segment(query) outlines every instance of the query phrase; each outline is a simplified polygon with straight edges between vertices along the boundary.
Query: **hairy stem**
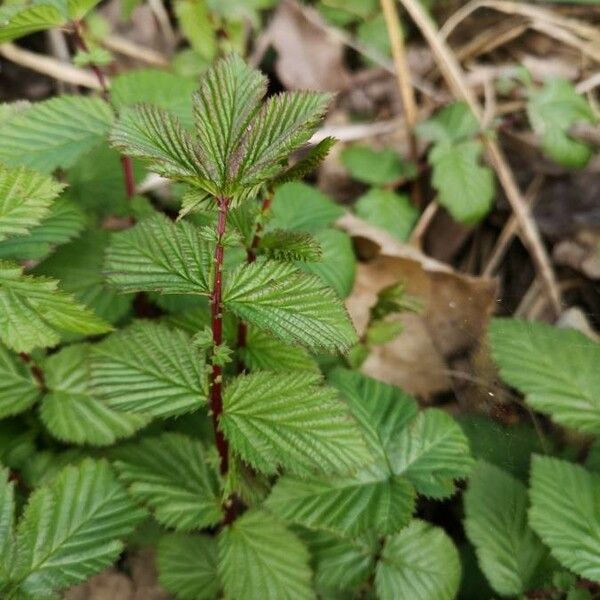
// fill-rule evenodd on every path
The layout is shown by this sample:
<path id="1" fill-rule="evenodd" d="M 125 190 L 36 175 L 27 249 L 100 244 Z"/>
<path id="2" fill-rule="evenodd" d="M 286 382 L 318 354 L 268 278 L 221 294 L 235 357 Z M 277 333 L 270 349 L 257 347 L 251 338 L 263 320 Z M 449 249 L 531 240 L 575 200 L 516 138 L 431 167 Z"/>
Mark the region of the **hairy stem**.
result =
<path id="1" fill-rule="evenodd" d="M 262 226 L 259 219 L 259 222 L 256 227 L 255 233 L 250 246 L 246 251 L 246 259 L 248 264 L 253 263 L 256 259 L 256 251 L 260 242 L 262 231 Z M 245 347 L 247 342 L 247 324 L 243 321 L 238 322 L 237 339 L 237 345 L 238 349 Z M 260 217 L 264 216 L 270 209 L 272 202 L 272 194 L 270 194 L 264 198 L 261 206 Z M 238 372 L 242 372 L 244 369 L 241 359 L 238 364 Z"/>
<path id="2" fill-rule="evenodd" d="M 135 194 L 135 182 L 133 170 L 133 164 L 131 158 L 125 155 L 120 156 L 124 180 L 126 196 L 130 200 Z M 82 26 L 80 21 L 73 21 L 73 37 L 76 45 L 84 52 L 89 52 L 89 47 L 86 42 L 82 30 Z M 90 67 L 97 79 L 101 87 L 104 98 L 108 100 L 110 96 L 110 92 L 107 80 L 101 68 L 97 65 L 91 64 Z"/>
<path id="3" fill-rule="evenodd" d="M 220 196 L 217 200 L 218 206 L 217 239 L 214 256 L 214 277 L 213 290 L 211 296 L 211 316 L 213 351 L 222 344 L 223 338 L 222 276 L 224 251 L 223 239 L 226 229 L 226 222 L 229 205 L 229 199 Z M 220 460 L 220 471 L 223 476 L 228 472 L 228 443 L 219 427 L 219 418 L 223 411 L 222 392 L 222 367 L 215 363 L 213 363 L 210 379 L 210 395 L 212 419 L 216 444 Z"/>

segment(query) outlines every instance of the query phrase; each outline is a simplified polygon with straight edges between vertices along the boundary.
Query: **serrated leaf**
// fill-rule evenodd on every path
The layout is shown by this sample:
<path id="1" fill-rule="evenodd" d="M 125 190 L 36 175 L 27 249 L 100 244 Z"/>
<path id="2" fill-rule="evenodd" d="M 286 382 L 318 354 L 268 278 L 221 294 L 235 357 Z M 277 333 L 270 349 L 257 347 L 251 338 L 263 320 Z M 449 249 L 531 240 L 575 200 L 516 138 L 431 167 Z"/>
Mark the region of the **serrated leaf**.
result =
<path id="1" fill-rule="evenodd" d="M 483 462 L 479 462 L 470 478 L 468 489 L 464 497 L 466 517 L 465 528 L 469 538 L 476 548 L 479 565 L 493 588 L 498 594 L 511 597 L 520 595 L 530 589 L 536 571 L 547 555 L 547 551 L 528 525 L 527 518 L 528 499 L 525 485 L 495 466 Z"/>
<path id="2" fill-rule="evenodd" d="M 93 392 L 105 401 L 111 408 L 162 417 L 171 416 L 193 411 L 205 404 L 207 394 L 203 355 L 193 346 L 189 337 L 181 330 L 172 330 L 168 326 L 148 321 L 139 321 L 133 325 L 110 336 L 94 347 L 91 366 L 91 382 Z"/>
<path id="3" fill-rule="evenodd" d="M 275 178 L 270 184 L 274 187 L 280 186 L 285 183 L 300 179 L 313 172 L 328 154 L 331 149 L 336 142 L 335 138 L 330 137 L 326 137 L 317 144 L 309 149 L 303 157 L 290 167 Z"/>
<path id="4" fill-rule="evenodd" d="M 300 535 L 310 551 L 315 569 L 315 582 L 318 587 L 324 589 L 345 589 L 356 586 L 366 581 L 373 572 L 375 565 L 375 560 L 379 547 L 377 537 L 367 535 L 351 539 L 342 538 L 325 532 L 302 531 Z"/>
<path id="5" fill-rule="evenodd" d="M 74 300 L 73 296 L 58 289 L 58 281 L 48 278 L 23 275 L 21 268 L 14 263 L 0 261 L 0 339 L 10 348 L 18 352 L 29 352 L 37 347 L 55 346 L 60 340 L 61 334 L 67 331 L 89 335 L 104 333 L 110 330 L 110 326 L 85 307 Z"/>
<path id="6" fill-rule="evenodd" d="M 210 184 L 210 167 L 204 153 L 190 133 L 185 130 L 176 116 L 166 110 L 145 104 L 141 104 L 131 108 L 123 108 L 110 134 L 110 140 L 113 146 L 131 156 L 142 159 L 149 163 L 149 168 L 159 174 L 169 178 L 202 185 L 212 192 L 217 190 Z"/>
<path id="7" fill-rule="evenodd" d="M 436 145 L 429 155 L 429 160 L 433 167 L 432 186 L 438 191 L 440 204 L 445 207 L 456 220 L 468 224 L 472 224 L 481 220 L 491 209 L 495 191 L 493 172 L 489 168 L 480 165 L 479 161 L 482 150 L 481 142 L 474 141 L 466 141 L 455 144 L 443 143 Z"/>
<path id="8" fill-rule="evenodd" d="M 302 372 L 285 374 L 280 373 L 259 372 L 251 375 L 240 376 L 226 387 L 223 402 L 223 411 L 219 423 L 233 450 L 256 469 L 267 474 L 276 473 L 280 465 L 291 472 L 305 475 L 314 472 L 334 473 L 351 471 L 368 460 L 368 455 L 359 431 L 343 403 L 337 399 L 334 390 L 318 385 L 319 379 L 318 375 Z"/>
<path id="9" fill-rule="evenodd" d="M 51 252 L 55 246 L 66 243 L 77 236 L 85 228 L 85 216 L 78 206 L 67 197 L 62 196 L 53 203 L 47 215 L 40 224 L 32 228 L 27 235 L 22 235 L 13 237 L 0 243 L 0 258 L 6 258 L 24 260 L 41 260 Z"/>
<path id="10" fill-rule="evenodd" d="M 55 7 L 48 3 L 44 4 L 39 4 L 28 6 L 24 3 L 20 4 L 8 4 L 0 9 L 0 43 L 4 43 L 30 34 L 36 32 L 62 25 L 66 20 L 65 16 Z"/>
<path id="11" fill-rule="evenodd" d="M 223 298 L 225 306 L 231 310 L 242 319 L 260 328 L 271 332 L 285 342 L 301 344 L 311 349 L 322 349 L 330 351 L 344 351 L 356 342 L 356 334 L 343 305 L 331 289 L 323 286 L 316 277 L 299 272 L 294 265 L 265 261 L 240 266 L 227 277 Z"/>
<path id="12" fill-rule="evenodd" d="M 533 457 L 530 490 L 531 507 L 529 511 L 529 521 L 532 528 L 548 546 L 553 556 L 563 565 L 584 578 L 600 583 L 600 489 L 600 476 L 586 471 L 583 467 L 560 460 L 537 455 Z"/>
<path id="13" fill-rule="evenodd" d="M 36 452 L 36 447 L 34 441 L 38 431 L 28 426 L 21 419 L 15 418 L 6 418 L 0 421 L 0 464 L 10 468 L 21 471 Z"/>
<path id="14" fill-rule="evenodd" d="M 112 79 L 111 84 L 111 99 L 118 111 L 136 104 L 143 103 L 151 104 L 166 110 L 177 116 L 188 130 L 193 125 L 191 97 L 195 89 L 196 85 L 193 79 L 180 76 L 160 69 L 140 69 L 122 74 Z"/>
<path id="15" fill-rule="evenodd" d="M 585 98 L 579 95 L 572 84 L 565 80 L 553 79 L 546 82 L 541 90 L 531 92 L 527 106 L 527 111 L 530 122 L 534 131 L 541 136 L 544 152 L 554 160 L 567 167 L 580 168 L 586 165 L 593 153 L 592 147 L 587 143 L 571 138 L 568 134 L 569 128 L 576 123 L 592 123 L 597 120 L 592 108 Z"/>
<path id="16" fill-rule="evenodd" d="M 276 229 L 267 232 L 262 235 L 259 246 L 259 251 L 269 259 L 285 261 L 283 262 L 300 261 L 312 262 L 321 260 L 321 247 L 309 233 Z"/>
<path id="17" fill-rule="evenodd" d="M 40 390 L 29 368 L 6 348 L 0 342 L 0 418 L 4 418 L 8 416 L 15 415 L 26 410 L 34 404 L 40 398 Z"/>
<path id="18" fill-rule="evenodd" d="M 220 533 L 218 541 L 219 545 L 219 572 L 226 596 L 232 600 L 312 600 L 316 597 L 311 588 L 311 574 L 308 552 L 299 539 L 269 515 L 259 511 L 253 511 L 245 514 Z"/>
<path id="19" fill-rule="evenodd" d="M 353 178 L 371 185 L 383 185 L 395 182 L 402 178 L 410 176 L 416 172 L 414 167 L 402 161 L 398 153 L 390 149 L 376 150 L 367 146 L 352 146 L 344 149 L 341 154 L 342 162 Z"/>
<path id="20" fill-rule="evenodd" d="M 11 166 L 23 165 L 44 172 L 50 172 L 59 167 L 67 168 L 75 164 L 78 158 L 90 150 L 105 138 L 113 118 L 113 113 L 108 103 L 98 97 L 74 96 L 64 95 L 36 103 L 7 122 L 0 128 L 3 142 L 0 148 L 0 160 Z"/>
<path id="21" fill-rule="evenodd" d="M 42 421 L 53 436 L 62 441 L 82 445 L 105 446 L 132 435 L 147 424 L 150 419 L 146 415 L 132 414 L 116 410 L 91 393 L 89 382 L 89 363 L 90 345 L 72 345 L 49 357 L 44 363 L 45 382 L 49 392 L 44 398 L 41 405 L 40 414 Z"/>
<path id="22" fill-rule="evenodd" d="M 10 169 L 0 165 L 0 241 L 13 236 L 26 234 L 47 216 L 52 202 L 58 195 L 64 186 L 51 178 L 23 168 Z"/>
<path id="23" fill-rule="evenodd" d="M 180 534 L 175 534 L 162 537 L 159 542 L 157 550 L 157 560 L 159 575 L 159 581 L 165 590 L 175 595 L 179 600 L 208 600 L 216 597 L 219 590 L 219 583 L 217 571 L 217 554 L 218 550 L 215 538 L 204 535 L 193 536 Z"/>
<path id="24" fill-rule="evenodd" d="M 106 462 L 87 459 L 77 467 L 67 467 L 50 484 L 37 489 L 31 496 L 17 529 L 16 554 L 12 579 L 22 591 L 37 597 L 85 580 L 91 575 L 103 569 L 115 560 L 124 547 L 120 539 L 129 534 L 143 515 L 132 503 L 123 487 L 117 482 Z"/>
<path id="25" fill-rule="evenodd" d="M 342 298 L 348 297 L 354 285 L 356 262 L 352 241 L 349 235 L 339 230 L 328 228 L 315 233 L 315 238 L 321 248 L 322 254 L 321 260 L 317 262 L 298 264 L 299 268 L 317 276 L 327 285 L 333 288 L 336 293 Z"/>
<path id="26" fill-rule="evenodd" d="M 273 371 L 311 371 L 316 372 L 318 368 L 317 364 L 308 351 L 301 347 L 288 345 L 275 338 L 267 332 L 252 327 L 248 329 L 245 346 L 239 349 L 243 363 L 252 371 L 262 370 Z"/>
<path id="27" fill-rule="evenodd" d="M 132 304 L 132 299 L 119 294 L 107 286 L 102 272 L 104 260 L 104 254 L 109 242 L 109 233 L 101 230 L 89 230 L 78 239 L 61 247 L 48 259 L 36 267 L 35 273 L 50 276 L 60 280 L 62 289 L 73 294 L 76 299 L 90 307 L 102 318 L 111 323 L 115 323 L 127 314 Z"/>
<path id="28" fill-rule="evenodd" d="M 490 327 L 490 339 L 494 358 L 500 367 L 501 376 L 509 384 L 525 394 L 527 403 L 536 410 L 550 414 L 557 423 L 589 433 L 600 434 L 600 373 L 597 368 L 600 357 L 600 345 L 577 331 L 568 329 L 560 329 L 541 323 L 504 319 L 494 319 Z"/>
<path id="29" fill-rule="evenodd" d="M 410 426 L 402 431 L 393 444 L 390 454 L 394 472 L 403 475 L 411 481 L 419 493 L 433 497 L 446 497 L 454 492 L 454 480 L 464 478 L 469 474 L 473 464 L 467 439 L 460 427 L 447 413 L 439 409 L 429 409 L 420 413 Z"/>
<path id="30" fill-rule="evenodd" d="M 378 597 L 382 600 L 396 600 L 400 597 L 415 600 L 454 600 L 458 591 L 461 575 L 461 567 L 458 553 L 452 541 L 443 530 L 419 520 L 415 520 L 402 531 L 386 540 L 381 559 L 378 564 L 375 581 Z"/>
<path id="31" fill-rule="evenodd" d="M 311 528 L 323 529 L 346 535 L 353 535 L 375 531 L 379 536 L 398 531 L 410 520 L 414 509 L 415 495 L 413 487 L 407 479 L 393 472 L 388 453 L 391 445 L 417 414 L 416 402 L 397 388 L 349 371 L 335 370 L 331 376 L 332 383 L 336 386 L 344 398 L 362 430 L 375 461 L 351 477 L 320 477 L 305 481 L 288 476 L 280 478 L 267 502 L 268 507 L 286 520 Z"/>
<path id="32" fill-rule="evenodd" d="M 193 294 L 208 295 L 211 286 L 212 248 L 203 238 L 199 229 L 187 222 L 174 223 L 162 215 L 157 215 L 141 222 L 129 230 L 113 235 L 105 263 L 105 273 L 109 282 L 123 292 L 153 291 L 165 294 Z"/>
<path id="33" fill-rule="evenodd" d="M 453 144 L 473 137 L 479 131 L 480 126 L 476 118 L 468 105 L 464 102 L 456 102 L 446 107 L 440 111 L 432 118 L 419 124 L 416 129 L 419 137 L 426 141 L 437 143 L 446 143 Z"/>
<path id="34" fill-rule="evenodd" d="M 217 476 L 213 465 L 209 463 L 206 451 L 200 442 L 184 435 L 176 433 L 165 433 L 159 437 L 147 438 L 119 449 L 115 452 L 116 466 L 120 478 L 128 487 L 133 498 L 151 508 L 156 519 L 162 524 L 180 531 L 190 531 L 218 524 L 222 518 L 221 502 Z"/>
<path id="35" fill-rule="evenodd" d="M 0 473 L 0 577 L 4 582 L 8 579 L 14 546 L 15 495 L 14 492 L 14 482 L 10 481 L 9 476 L 9 470 L 5 468 L 1 468 Z"/>
<path id="36" fill-rule="evenodd" d="M 273 228 L 290 229 L 296 231 L 305 231 L 313 234 L 330 225 L 344 214 L 344 210 L 315 188 L 304 183 L 298 182 L 291 182 L 283 185 L 276 190 L 271 208 L 272 218 L 269 224 L 269 229 Z"/>
<path id="37" fill-rule="evenodd" d="M 419 215 L 418 210 L 412 205 L 409 197 L 405 194 L 398 194 L 390 190 L 372 188 L 359 198 L 354 207 L 356 214 L 369 223 L 391 233 L 393 237 L 401 241 L 407 240 Z"/>

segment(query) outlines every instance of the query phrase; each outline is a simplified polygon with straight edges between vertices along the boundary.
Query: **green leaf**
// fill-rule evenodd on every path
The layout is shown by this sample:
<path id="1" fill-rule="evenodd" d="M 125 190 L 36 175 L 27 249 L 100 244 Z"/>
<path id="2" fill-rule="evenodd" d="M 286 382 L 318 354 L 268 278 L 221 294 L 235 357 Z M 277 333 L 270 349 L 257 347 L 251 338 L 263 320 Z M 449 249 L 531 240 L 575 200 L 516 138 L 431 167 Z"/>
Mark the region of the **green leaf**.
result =
<path id="1" fill-rule="evenodd" d="M 195 0 L 176 0 L 174 8 L 181 31 L 192 47 L 200 56 L 209 61 L 215 58 L 218 49 L 217 38 L 217 33 L 206 2 Z"/>
<path id="2" fill-rule="evenodd" d="M 469 224 L 473 224 L 479 221 L 488 213 L 491 208 L 495 193 L 493 172 L 488 167 L 480 166 L 479 161 L 482 149 L 481 143 L 476 141 L 467 141 L 456 144 L 442 143 L 435 146 L 429 155 L 429 161 L 433 167 L 432 186 L 438 191 L 440 204 L 445 207 L 455 220 Z"/>
<path id="3" fill-rule="evenodd" d="M 582 577 L 600 583 L 600 489 L 600 476 L 586 471 L 583 467 L 556 459 L 537 455 L 533 457 L 530 490 L 531 507 L 529 513 L 529 521 L 532 528 L 549 547 L 553 556 L 563 565 Z"/>
<path id="4" fill-rule="evenodd" d="M 60 341 L 61 333 L 72 332 L 90 335 L 104 333 L 110 330 L 110 326 L 85 307 L 77 303 L 71 295 L 59 290 L 57 281 L 48 278 L 23 275 L 21 267 L 13 263 L 0 261 L 0 339 L 10 348 L 18 352 L 29 352 L 37 347 L 54 346 Z"/>
<path id="5" fill-rule="evenodd" d="M 437 143 L 447 143 L 451 145 L 455 143 L 470 139 L 479 131 L 480 127 L 476 118 L 467 104 L 463 102 L 457 102 L 446 107 L 440 111 L 432 118 L 417 125 L 417 134 L 425 141 Z"/>
<path id="6" fill-rule="evenodd" d="M 114 324 L 128 313 L 132 303 L 132 298 L 121 295 L 106 285 L 102 271 L 104 260 L 104 254 L 109 242 L 109 233 L 101 230 L 89 230 L 78 239 L 61 247 L 48 259 L 36 267 L 35 273 L 50 276 L 60 280 L 62 289 L 73 294 L 76 299 L 90 307 L 102 318 Z"/>
<path id="7" fill-rule="evenodd" d="M 67 467 L 49 484 L 37 489 L 31 496 L 17 529 L 16 554 L 12 578 L 22 591 L 36 598 L 47 596 L 54 590 L 62 588 L 81 582 L 111 564 L 124 549 L 120 539 L 128 535 L 143 515 L 132 503 L 123 487 L 117 482 L 106 462 L 87 459 L 77 467 Z"/>
<path id="8" fill-rule="evenodd" d="M 75 164 L 78 158 L 90 150 L 105 138 L 113 118 L 113 113 L 108 103 L 98 97 L 74 96 L 64 95 L 37 103 L 8 121 L 0 129 L 2 143 L 0 150 L 0 160 L 11 166 L 23 165 L 44 172 L 49 172 L 59 167 L 67 168 Z"/>
<path id="9" fill-rule="evenodd" d="M 180 76 L 160 69 L 141 69 L 121 74 L 111 80 L 111 100 L 119 112 L 125 108 L 140 103 L 148 103 L 169 111 L 178 117 L 185 128 L 189 129 L 193 126 L 192 107 L 191 97 L 196 87 L 193 79 Z"/>
<path id="10" fill-rule="evenodd" d="M 189 337 L 181 330 L 172 330 L 168 326 L 148 321 L 139 321 L 133 325 L 110 336 L 94 347 L 91 368 L 92 391 L 105 401 L 111 408 L 160 417 L 164 417 L 186 413 L 195 410 L 205 404 L 207 394 L 203 355 L 193 346 Z"/>
<path id="11" fill-rule="evenodd" d="M 162 524 L 180 531 L 188 531 L 212 526 L 220 522 L 222 515 L 217 475 L 206 454 L 201 442 L 177 433 L 167 433 L 155 438 L 147 438 L 119 449 L 115 452 L 116 466 L 120 478 L 128 487 L 133 498 L 151 508 L 157 520 Z"/>
<path id="12" fill-rule="evenodd" d="M 341 161 L 353 178 L 371 185 L 385 185 L 416 174 L 414 167 L 402 161 L 398 153 L 390 149 L 376 150 L 367 146 L 351 146 L 343 150 L 341 154 Z"/>
<path id="13" fill-rule="evenodd" d="M 585 465 L 588 470 L 595 472 L 600 474 L 600 440 L 597 439 L 592 445 L 589 451 L 587 456 Z"/>
<path id="14" fill-rule="evenodd" d="M 219 572 L 226 596 L 232 600 L 314 600 L 315 595 L 311 588 L 312 573 L 310 569 L 308 552 L 299 539 L 269 515 L 259 511 L 253 511 L 245 514 L 219 534 Z"/>
<path id="15" fill-rule="evenodd" d="M 343 403 L 338 400 L 334 391 L 330 388 L 318 386 L 319 376 L 305 372 L 283 374 L 277 373 L 259 372 L 254 374 L 238 377 L 226 387 L 223 402 L 223 411 L 219 423 L 233 450 L 256 469 L 267 474 L 276 473 L 279 465 L 292 472 L 304 475 L 313 472 L 333 473 L 350 471 L 367 461 L 368 456 L 358 428 Z"/>
<path id="16" fill-rule="evenodd" d="M 328 154 L 331 149 L 336 142 L 335 138 L 330 137 L 326 137 L 317 144 L 313 146 L 306 152 L 304 156 L 290 167 L 275 178 L 270 183 L 273 187 L 277 187 L 285 183 L 300 179 L 310 174 L 315 170 Z"/>
<path id="17" fill-rule="evenodd" d="M 305 231 L 313 234 L 330 225 L 344 214 L 344 210 L 315 188 L 304 183 L 298 182 L 289 182 L 278 188 L 274 196 L 271 210 L 272 218 L 269 224 L 269 229 L 273 228 L 290 229 L 296 231 Z"/>
<path id="18" fill-rule="evenodd" d="M 157 550 L 157 560 L 159 575 L 159 581 L 165 590 L 173 594 L 180 600 L 208 600 L 216 597 L 219 590 L 219 583 L 217 571 L 217 554 L 218 550 L 215 538 L 204 535 L 193 536 L 180 534 L 175 534 L 162 537 L 159 542 Z"/>
<path id="19" fill-rule="evenodd" d="M 304 261 L 308 262 L 319 261 L 321 258 L 321 248 L 314 238 L 309 233 L 278 229 L 267 232 L 260 238 L 259 251 L 269 259 L 287 262 L 296 261 Z"/>
<path id="20" fill-rule="evenodd" d="M 589 433 L 600 434 L 600 373 L 597 367 L 600 360 L 600 345 L 575 330 L 560 329 L 541 323 L 504 319 L 495 319 L 490 326 L 490 338 L 494 359 L 498 363 L 503 380 L 526 395 L 526 403 L 536 410 L 549 414 L 557 423 Z"/>
<path id="21" fill-rule="evenodd" d="M 593 154 L 593 150 L 591 146 L 584 142 L 572 139 L 568 134 L 570 127 L 577 123 L 593 123 L 597 121 L 592 108 L 585 98 L 577 93 L 573 85 L 566 80 L 554 79 L 546 82 L 541 90 L 531 92 L 527 106 L 527 112 L 532 128 L 542 139 L 543 150 L 550 158 L 567 167 L 580 168 L 586 165 Z"/>
<path id="22" fill-rule="evenodd" d="M 301 531 L 301 537 L 307 545 L 312 557 L 315 568 L 315 582 L 317 587 L 327 589 L 344 589 L 356 586 L 368 580 L 374 570 L 376 557 L 379 547 L 377 538 L 373 536 L 363 536 L 351 539 L 341 538 L 325 532 Z"/>
<path id="23" fill-rule="evenodd" d="M 7 4 L 0 8 L 0 43 L 8 42 L 30 34 L 36 32 L 62 25 L 66 20 L 65 16 L 55 7 L 48 2 L 47 4 L 39 4 L 28 6 L 24 3 L 20 4 Z"/>
<path id="24" fill-rule="evenodd" d="M 28 235 L 21 235 L 13 237 L 0 243 L 0 258 L 6 258 L 24 260 L 41 260 L 50 253 L 55 246 L 65 243 L 77 236 L 83 229 L 85 225 L 85 216 L 78 206 L 69 198 L 62 196 L 52 204 L 47 215 L 40 224 L 32 228 Z"/>
<path id="25" fill-rule="evenodd" d="M 356 259 L 350 236 L 343 232 L 335 229 L 325 229 L 315 234 L 315 238 L 321 248 L 322 256 L 320 262 L 297 264 L 300 269 L 318 276 L 324 283 L 332 288 L 342 298 L 348 297 L 354 285 L 356 266 Z"/>
<path id="26" fill-rule="evenodd" d="M 375 461 L 352 476 L 314 478 L 307 481 L 287 476 L 279 480 L 267 502 L 268 507 L 286 520 L 311 528 L 317 528 L 354 536 L 364 532 L 373 532 L 382 535 L 398 531 L 410 521 L 414 507 L 415 493 L 410 481 L 393 471 L 388 452 L 394 441 L 417 415 L 416 402 L 397 388 L 382 383 L 359 374 L 339 369 L 333 372 L 331 379 L 344 398 L 362 430 Z"/>
<path id="27" fill-rule="evenodd" d="M 109 282 L 123 292 L 153 291 L 165 294 L 193 294 L 208 295 L 211 286 L 212 250 L 207 242 L 203 238 L 199 229 L 187 222 L 174 223 L 162 215 L 156 215 L 141 222 L 131 229 L 114 235 L 109 248 L 105 265 L 105 273 Z"/>
<path id="28" fill-rule="evenodd" d="M 92 394 L 89 383 L 89 363 L 90 345 L 72 345 L 49 357 L 44 363 L 45 382 L 50 392 L 44 397 L 41 407 L 40 415 L 43 422 L 52 435 L 62 441 L 77 444 L 87 444 L 95 446 L 103 446 L 110 445 L 123 438 L 129 437 L 147 424 L 150 420 L 146 415 L 132 414 L 113 409 L 105 402 Z"/>
<path id="29" fill-rule="evenodd" d="M 268 333 L 256 328 L 250 327 L 247 332 L 246 345 L 239 349 L 243 363 L 252 371 L 262 370 L 273 371 L 318 371 L 318 366 L 307 350 L 301 347 L 288 345 L 278 340 Z"/>
<path id="30" fill-rule="evenodd" d="M 470 472 L 473 464 L 467 439 L 460 427 L 447 413 L 439 409 L 429 409 L 420 413 L 410 426 L 402 431 L 394 442 L 390 453 L 394 471 L 407 477 L 421 494 L 437 498 L 446 497 L 454 492 L 454 479 L 464 479 Z"/>
<path id="31" fill-rule="evenodd" d="M 123 108 L 110 134 L 110 140 L 113 146 L 130 156 L 142 159 L 149 163 L 148 168 L 163 176 L 206 187 L 212 192 L 217 191 L 209 182 L 210 174 L 209 165 L 203 151 L 192 136 L 183 127 L 178 118 L 168 111 L 150 105 L 143 104 L 130 108 Z"/>
<path id="32" fill-rule="evenodd" d="M 546 557 L 547 551 L 528 525 L 527 518 L 528 499 L 525 485 L 495 466 L 480 461 L 470 478 L 468 490 L 464 497 L 466 517 L 465 524 L 467 535 L 476 548 L 479 565 L 495 591 L 502 596 L 519 596 L 531 588 L 534 576 L 541 563 Z"/>
<path id="33" fill-rule="evenodd" d="M 4 418 L 8 416 L 15 415 L 28 409 L 40 398 L 40 390 L 29 368 L 0 343 L 0 418 Z"/>
<path id="34" fill-rule="evenodd" d="M 224 304 L 242 319 L 260 328 L 271 332 L 285 342 L 301 344 L 311 349 L 322 349 L 330 351 L 344 351 L 356 342 L 356 333 L 342 303 L 331 289 L 324 287 L 316 277 L 299 272 L 293 265 L 267 261 L 240 266 L 227 277 L 224 293 Z"/>
<path id="35" fill-rule="evenodd" d="M 10 481 L 8 469 L 2 468 L 0 471 L 0 577 L 4 582 L 8 579 L 14 546 L 14 527 L 15 511 L 14 482 Z"/>
<path id="36" fill-rule="evenodd" d="M 382 600 L 396 600 L 400 597 L 415 600 L 454 600 L 458 591 L 461 575 L 459 555 L 452 541 L 443 530 L 419 520 L 415 520 L 401 532 L 387 539 L 377 569 L 375 581 L 378 597 Z"/>
<path id="37" fill-rule="evenodd" d="M 407 240 L 419 215 L 418 211 L 412 204 L 409 197 L 405 194 L 397 194 L 393 191 L 376 188 L 372 188 L 359 198 L 354 207 L 357 215 L 373 225 L 389 232 L 392 236 L 401 241 Z"/>
<path id="38" fill-rule="evenodd" d="M 22 168 L 10 169 L 0 165 L 0 241 L 12 236 L 26 234 L 47 216 L 52 202 L 65 186 L 46 176 Z"/>
<path id="39" fill-rule="evenodd" d="M 86 16 L 98 3 L 99 5 L 100 0 L 68 0 L 67 4 L 69 17 L 72 20 L 79 20 Z"/>

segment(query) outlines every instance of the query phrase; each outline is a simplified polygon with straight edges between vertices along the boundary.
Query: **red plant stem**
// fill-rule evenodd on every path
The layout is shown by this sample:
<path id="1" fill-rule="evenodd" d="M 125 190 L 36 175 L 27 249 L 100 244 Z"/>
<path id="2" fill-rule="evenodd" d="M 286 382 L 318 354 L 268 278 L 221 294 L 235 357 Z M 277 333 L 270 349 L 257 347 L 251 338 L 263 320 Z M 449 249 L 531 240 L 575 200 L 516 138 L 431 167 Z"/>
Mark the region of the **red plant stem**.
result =
<path id="1" fill-rule="evenodd" d="M 248 265 L 256 261 L 256 251 L 260 242 L 262 231 L 262 226 L 259 221 L 256 228 L 255 234 L 250 246 L 246 251 L 246 258 Z M 237 339 L 237 349 L 246 347 L 247 339 L 247 324 L 243 321 L 238 322 Z M 270 209 L 272 202 L 272 194 L 270 194 L 264 198 L 261 207 L 260 214 L 261 218 Z M 244 372 L 244 367 L 240 359 L 238 366 L 238 373 Z"/>
<path id="2" fill-rule="evenodd" d="M 224 251 L 223 237 L 225 233 L 229 199 L 220 196 L 217 200 L 218 206 L 217 239 L 214 256 L 214 283 L 211 298 L 211 318 L 213 347 L 216 348 L 222 344 L 223 336 L 222 277 Z M 210 393 L 212 420 L 216 444 L 220 460 L 220 471 L 223 476 L 228 472 L 228 443 L 219 427 L 219 418 L 223 411 L 222 390 L 222 367 L 213 363 L 210 379 Z"/>
<path id="3" fill-rule="evenodd" d="M 125 155 L 120 156 L 125 186 L 126 195 L 129 200 L 135 195 L 135 180 L 133 170 L 133 164 L 131 158 Z M 82 51 L 89 52 L 89 47 L 86 42 L 82 33 L 82 26 L 80 21 L 73 21 L 73 37 L 76 44 Z M 104 74 L 101 68 L 94 64 L 89 65 L 96 76 L 102 89 L 102 96 L 108 100 L 110 95 L 108 83 Z"/>

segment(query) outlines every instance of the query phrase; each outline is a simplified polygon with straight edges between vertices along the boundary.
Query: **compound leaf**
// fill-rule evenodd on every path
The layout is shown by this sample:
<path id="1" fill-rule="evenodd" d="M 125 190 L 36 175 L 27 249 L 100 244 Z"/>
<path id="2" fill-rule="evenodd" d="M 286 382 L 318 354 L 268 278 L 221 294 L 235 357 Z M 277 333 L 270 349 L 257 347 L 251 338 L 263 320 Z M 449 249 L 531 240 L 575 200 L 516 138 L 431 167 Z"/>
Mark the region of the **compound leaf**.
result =
<path id="1" fill-rule="evenodd" d="M 119 449 L 115 453 L 116 460 L 115 464 L 120 478 L 128 487 L 133 498 L 150 507 L 158 521 L 162 524 L 180 531 L 187 531 L 204 528 L 218 523 L 222 519 L 221 502 L 216 474 L 209 462 L 201 442 L 178 433 L 166 433 L 154 438 L 147 438 Z"/>
<path id="2" fill-rule="evenodd" d="M 204 357 L 192 344 L 190 338 L 183 331 L 170 329 L 167 325 L 146 321 L 139 321 L 133 325 L 110 336 L 94 347 L 91 366 L 92 391 L 112 408 L 160 417 L 164 417 L 181 414 L 195 410 L 206 402 L 206 375 L 204 369 Z"/>
<path id="3" fill-rule="evenodd" d="M 233 450 L 256 469 L 267 474 L 276 473 L 279 465 L 293 472 L 303 475 L 313 472 L 347 472 L 364 463 L 368 457 L 360 432 L 344 404 L 336 398 L 334 390 L 319 385 L 319 376 L 308 372 L 286 373 L 259 372 L 251 375 L 240 376 L 228 385 L 225 391 L 223 413 L 220 418 L 220 426 L 228 439 Z"/>
<path id="4" fill-rule="evenodd" d="M 0 343 L 0 419 L 17 414 L 26 410 L 34 404 L 39 399 L 41 391 L 34 378 L 29 368 L 6 348 Z"/>
<path id="5" fill-rule="evenodd" d="M 228 527 L 223 530 L 219 536 L 219 572 L 226 596 L 232 600 L 313 600 L 315 595 L 311 587 L 312 574 L 309 565 L 309 553 L 299 539 L 271 516 L 261 511 L 253 511 L 245 514 Z"/>

